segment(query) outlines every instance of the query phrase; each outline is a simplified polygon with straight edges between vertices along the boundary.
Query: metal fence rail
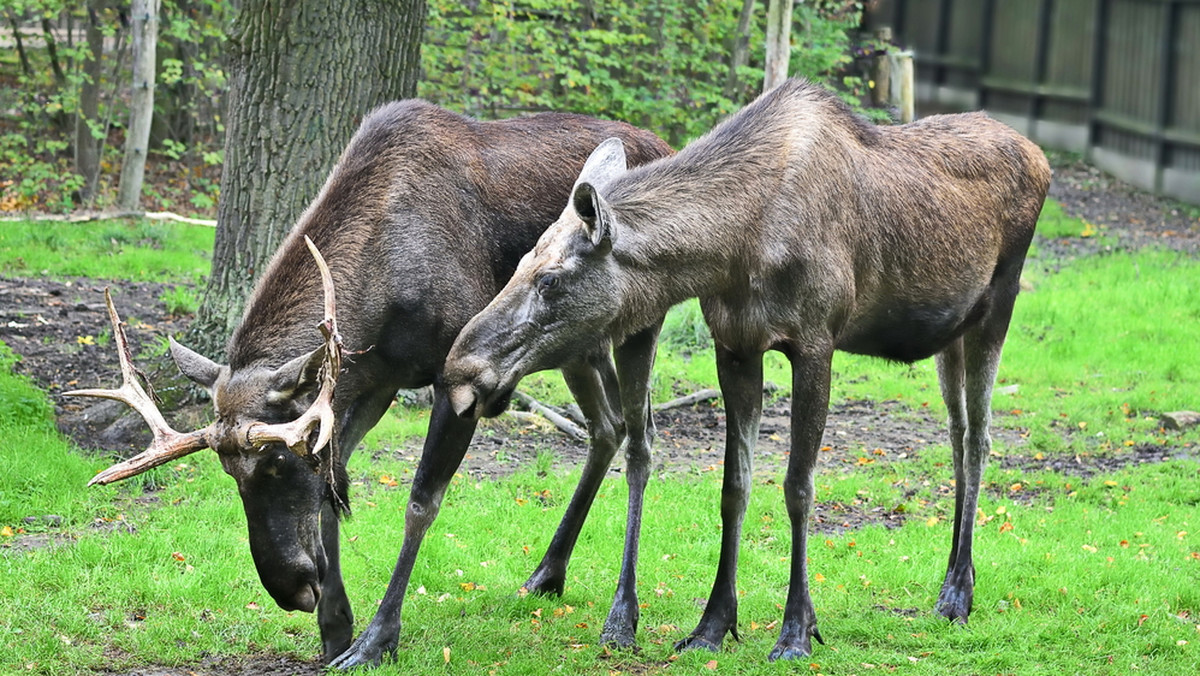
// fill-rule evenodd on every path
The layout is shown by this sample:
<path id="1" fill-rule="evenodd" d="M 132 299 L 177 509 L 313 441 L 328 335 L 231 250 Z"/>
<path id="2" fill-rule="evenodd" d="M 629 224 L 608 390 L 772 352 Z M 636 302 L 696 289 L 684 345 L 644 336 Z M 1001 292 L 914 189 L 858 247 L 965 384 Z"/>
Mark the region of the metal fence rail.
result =
<path id="1" fill-rule="evenodd" d="M 1098 166 L 1134 184 L 1200 204 L 1200 0 L 881 0 L 868 15 L 869 23 L 890 25 L 898 43 L 915 52 L 918 105 L 925 110 L 963 110 L 983 108 L 1044 145 L 1083 153 Z"/>

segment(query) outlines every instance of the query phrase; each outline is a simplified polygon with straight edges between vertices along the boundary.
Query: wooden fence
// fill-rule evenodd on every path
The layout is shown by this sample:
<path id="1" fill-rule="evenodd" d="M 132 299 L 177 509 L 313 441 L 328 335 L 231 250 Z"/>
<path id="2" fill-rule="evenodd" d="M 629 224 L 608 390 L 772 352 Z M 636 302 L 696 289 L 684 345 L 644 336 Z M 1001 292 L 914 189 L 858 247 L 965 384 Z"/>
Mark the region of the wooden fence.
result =
<path id="1" fill-rule="evenodd" d="M 1137 185 L 1200 204 L 1200 0 L 877 0 L 867 16 L 868 26 L 891 25 L 896 43 L 915 52 L 918 111 L 984 109 L 1044 145 L 1083 153 L 1096 165 Z"/>

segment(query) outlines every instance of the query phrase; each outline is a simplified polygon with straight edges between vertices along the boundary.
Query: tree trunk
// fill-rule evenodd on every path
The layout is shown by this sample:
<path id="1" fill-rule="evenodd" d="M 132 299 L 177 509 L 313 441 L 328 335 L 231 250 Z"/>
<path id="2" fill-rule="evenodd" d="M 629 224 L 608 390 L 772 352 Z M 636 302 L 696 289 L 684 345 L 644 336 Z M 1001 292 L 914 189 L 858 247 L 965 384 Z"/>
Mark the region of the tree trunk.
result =
<path id="1" fill-rule="evenodd" d="M 318 192 L 333 165 L 365 114 L 385 101 L 414 96 L 419 72 L 419 51 L 425 16 L 425 0 L 346 0 L 342 2 L 258 0 L 242 0 L 229 37 L 229 91 L 225 153 L 213 265 L 199 313 L 187 338 L 199 351 L 220 356 L 254 282 L 291 227 Z"/>
<path id="2" fill-rule="evenodd" d="M 130 109 L 130 124 L 126 131 L 125 147 L 117 203 L 120 209 L 133 211 L 139 208 L 147 154 L 150 128 L 153 116 L 156 52 L 160 0 L 133 0 L 131 7 L 133 50 L 132 85 Z"/>
<path id="3" fill-rule="evenodd" d="M 74 154 L 76 172 L 84 179 L 84 185 L 81 189 L 81 196 L 85 202 L 90 202 L 94 194 L 98 178 L 102 135 L 102 124 L 99 118 L 99 105 L 101 81 L 103 48 L 103 37 L 99 23 L 104 0 L 90 0 L 87 13 L 86 40 L 88 47 L 82 67 L 84 78 L 80 86 L 79 105 L 75 121 Z"/>
<path id="4" fill-rule="evenodd" d="M 790 40 L 793 0 L 769 0 L 766 33 L 766 45 L 763 92 L 769 91 L 787 79 L 790 54 Z"/>
<path id="5" fill-rule="evenodd" d="M 749 64 L 749 49 L 751 21 L 757 0 L 743 0 L 743 6 L 739 16 L 738 29 L 733 41 L 731 62 L 723 92 L 725 98 L 735 102 L 740 101 L 742 89 L 738 71 Z"/>

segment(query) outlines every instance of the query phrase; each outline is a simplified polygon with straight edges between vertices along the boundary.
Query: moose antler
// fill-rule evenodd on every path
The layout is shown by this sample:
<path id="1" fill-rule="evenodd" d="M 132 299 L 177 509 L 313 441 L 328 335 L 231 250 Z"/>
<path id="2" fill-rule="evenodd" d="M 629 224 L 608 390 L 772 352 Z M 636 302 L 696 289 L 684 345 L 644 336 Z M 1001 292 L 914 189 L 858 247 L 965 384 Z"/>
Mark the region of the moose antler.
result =
<path id="1" fill-rule="evenodd" d="M 210 446 L 209 437 L 212 426 L 184 434 L 176 431 L 167 424 L 152 397 L 148 394 L 139 381 L 140 372 L 134 365 L 122 322 L 118 315 L 111 297 L 110 291 L 105 288 L 105 299 L 117 347 L 123 381 L 119 389 L 89 389 L 66 392 L 67 396 L 95 397 L 116 400 L 127 404 L 142 416 L 153 432 L 153 441 L 145 451 L 120 463 L 114 465 L 93 477 L 88 485 L 107 484 L 142 473 L 150 469 Z"/>
<path id="2" fill-rule="evenodd" d="M 110 292 L 106 288 L 105 297 L 120 360 L 123 382 L 119 389 L 93 389 L 68 391 L 64 395 L 104 398 L 124 402 L 141 415 L 153 432 L 154 439 L 146 450 L 97 474 L 88 484 L 106 484 L 125 479 L 204 448 L 216 448 L 216 440 L 231 430 L 217 428 L 218 422 L 189 433 L 178 433 L 167 424 L 152 396 L 148 394 L 139 381 L 140 372 L 133 364 L 123 325 L 115 309 Z M 342 360 L 342 341 L 336 325 L 335 302 L 332 276 L 324 259 L 307 235 L 305 241 L 319 268 L 322 280 L 325 317 L 318 326 L 325 340 L 325 357 L 319 375 L 321 386 L 315 401 L 305 413 L 292 422 L 279 424 L 252 422 L 238 428 L 236 438 L 257 449 L 274 442 L 281 442 L 300 457 L 311 457 L 328 445 L 333 435 L 335 417 L 332 407 L 333 395 Z M 317 427 L 317 440 L 310 448 L 307 441 Z"/>
<path id="3" fill-rule="evenodd" d="M 260 448 L 269 443 L 280 442 L 287 446 L 292 452 L 301 457 L 318 454 L 332 439 L 335 418 L 332 405 L 336 381 L 341 369 L 342 343 L 336 322 L 336 308 L 332 276 L 323 257 L 312 241 L 305 235 L 305 241 L 319 268 L 324 292 L 324 318 L 318 326 L 325 340 L 325 360 L 318 375 L 321 382 L 319 393 L 310 408 L 297 419 L 289 423 L 273 424 L 254 422 L 246 426 L 244 437 L 253 447 Z M 318 429 L 317 439 L 310 449 L 307 442 L 315 425 Z"/>

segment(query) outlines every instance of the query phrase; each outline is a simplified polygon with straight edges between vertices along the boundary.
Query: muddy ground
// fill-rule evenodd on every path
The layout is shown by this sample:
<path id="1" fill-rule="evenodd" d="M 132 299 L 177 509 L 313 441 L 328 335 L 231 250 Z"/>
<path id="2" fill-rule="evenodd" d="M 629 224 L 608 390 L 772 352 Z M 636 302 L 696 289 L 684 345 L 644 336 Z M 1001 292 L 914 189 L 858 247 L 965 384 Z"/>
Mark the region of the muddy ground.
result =
<path id="1" fill-rule="evenodd" d="M 86 279 L 0 278 L 0 338 L 21 357 L 14 370 L 28 375 L 53 397 L 61 428 L 85 449 L 138 449 L 149 437 L 127 438 L 142 427 L 137 417 L 120 418 L 121 406 L 68 399 L 60 394 L 75 387 L 113 386 L 119 369 L 114 348 L 103 337 L 110 332 L 103 302 L 104 282 Z M 1076 161 L 1058 160 L 1051 194 L 1069 213 L 1099 226 L 1116 244 L 1080 238 L 1046 243 L 1042 248 L 1055 257 L 1088 253 L 1104 247 L 1132 248 L 1159 246 L 1191 252 L 1200 252 L 1200 209 L 1148 194 Z M 852 471 L 860 457 L 881 448 L 880 461 L 901 462 L 919 456 L 932 443 L 940 443 L 945 431 L 941 420 L 890 402 L 853 401 L 831 408 L 820 462 L 826 470 Z M 582 460 L 585 446 L 551 428 L 508 417 L 488 425 L 491 434 L 477 436 L 462 470 L 480 478 L 503 476 L 547 447 L 554 449 L 558 464 L 571 465 Z M 725 416 L 715 401 L 656 413 L 659 438 L 654 460 L 659 471 L 704 471 L 720 467 Z M 163 284 L 123 282 L 113 291 L 122 315 L 130 322 L 129 336 L 135 353 L 187 328 L 190 317 L 168 315 L 161 300 Z M 1119 457 L 1094 456 L 1035 461 L 1022 452 L 1023 430 L 997 429 L 998 445 L 1006 449 L 1003 465 L 1051 467 L 1070 474 L 1087 475 L 1132 463 L 1157 462 L 1164 458 L 1163 448 L 1141 447 Z M 248 658 L 215 658 L 186 668 L 148 669 L 127 673 L 158 676 L 181 674 L 319 674 L 319 665 L 273 654 Z M 758 472 L 773 472 L 785 461 L 788 432 L 787 399 L 771 401 L 765 410 L 754 461 Z M 813 525 L 820 532 L 835 532 L 875 522 L 898 527 L 905 517 L 881 506 L 818 504 Z M 205 414 L 203 403 L 185 408 L 176 419 L 199 422 Z M 178 384 L 164 373 L 154 379 L 167 389 Z M 392 451 L 413 455 L 420 449 L 412 445 Z M 620 472 L 619 459 L 612 472 Z"/>

